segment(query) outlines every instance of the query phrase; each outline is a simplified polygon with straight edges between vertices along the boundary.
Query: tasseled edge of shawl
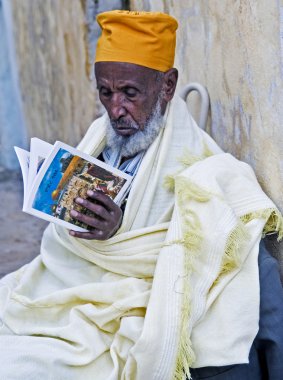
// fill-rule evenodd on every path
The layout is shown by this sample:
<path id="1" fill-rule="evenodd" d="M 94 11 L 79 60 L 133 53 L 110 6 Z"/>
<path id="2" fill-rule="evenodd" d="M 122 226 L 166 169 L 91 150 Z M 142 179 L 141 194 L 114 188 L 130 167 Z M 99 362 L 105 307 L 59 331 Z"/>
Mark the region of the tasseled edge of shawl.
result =
<path id="1" fill-rule="evenodd" d="M 246 224 L 255 219 L 262 219 L 266 220 L 266 222 L 262 234 L 263 238 L 268 234 L 278 234 L 278 241 L 282 240 L 283 234 L 283 219 L 281 213 L 277 209 L 273 208 L 269 208 L 260 210 L 241 216 L 238 224 L 232 232 L 228 238 L 226 245 L 224 254 L 221 265 L 221 268 L 218 276 L 211 287 L 211 289 L 217 284 L 222 276 L 238 268 L 241 264 L 241 257 L 240 253 L 242 248 L 247 240 L 249 239 L 249 235 L 245 227 Z"/>
<path id="2" fill-rule="evenodd" d="M 246 230 L 245 225 L 241 220 L 237 225 L 232 231 L 228 237 L 225 247 L 224 253 L 221 264 L 220 269 L 219 275 L 213 283 L 210 289 L 211 290 L 214 286 L 218 284 L 222 276 L 229 273 L 239 267 L 241 263 L 241 253 L 242 249 L 247 241 L 248 241 L 249 237 L 248 231 Z"/>
<path id="3" fill-rule="evenodd" d="M 183 223 L 183 238 L 177 241 L 171 242 L 168 244 L 182 244 L 185 250 L 184 261 L 184 271 L 186 274 L 183 279 L 183 300 L 180 325 L 180 334 L 178 352 L 173 380 L 181 380 L 190 379 L 190 368 L 195 360 L 195 356 L 190 338 L 187 332 L 187 324 L 190 316 L 191 308 L 191 299 L 190 288 L 188 279 L 194 267 L 195 257 L 199 251 L 203 239 L 201 225 L 197 215 L 189 209 L 188 205 L 190 201 L 205 202 L 209 201 L 211 194 L 194 183 L 179 177 L 177 182 L 175 177 L 184 169 L 180 169 L 177 173 L 171 175 L 167 175 L 164 180 L 164 187 L 171 192 L 176 192 L 177 200 Z M 202 156 L 193 155 L 186 149 L 183 154 L 178 160 L 184 167 L 188 167 L 199 161 L 200 161 L 214 154 L 209 149 L 206 144 L 204 144 Z"/>
<path id="4" fill-rule="evenodd" d="M 283 236 L 283 218 L 281 214 L 277 209 L 273 208 L 269 208 L 267 209 L 259 210 L 245 215 L 241 217 L 242 223 L 246 224 L 252 220 L 255 219 L 265 219 L 266 223 L 263 230 L 263 237 L 264 237 L 269 234 L 278 234 L 278 238 L 277 239 L 278 241 L 282 240 Z"/>
<path id="5" fill-rule="evenodd" d="M 190 368 L 195 360 L 195 354 L 192 347 L 192 343 L 187 333 L 188 321 L 190 317 L 191 309 L 191 291 L 189 281 L 190 275 L 194 269 L 194 265 L 195 259 L 201 247 L 203 238 L 201 224 L 197 215 L 189 208 L 189 204 L 192 200 L 198 202 L 206 202 L 210 200 L 212 194 L 192 182 L 181 177 L 176 180 L 176 176 L 167 176 L 167 189 L 173 191 L 175 190 L 179 209 L 181 214 L 183 225 L 183 238 L 177 241 L 173 241 L 168 244 L 182 244 L 185 250 L 184 261 L 183 292 L 183 299 L 180 326 L 180 333 L 177 358 L 173 380 L 180 380 L 191 379 Z M 245 227 L 248 222 L 254 219 L 266 219 L 266 223 L 263 232 L 263 236 L 269 233 L 278 233 L 278 240 L 282 239 L 283 235 L 283 219 L 278 209 L 270 208 L 250 213 L 241 217 L 238 224 L 232 231 L 227 240 L 219 274 L 211 288 L 216 285 L 222 276 L 238 268 L 241 264 L 241 252 L 243 247 L 249 238 L 249 235 Z"/>
<path id="6" fill-rule="evenodd" d="M 210 150 L 205 142 L 204 141 L 203 147 L 203 151 L 201 155 L 200 156 L 194 155 L 191 153 L 190 153 L 189 149 L 185 149 L 181 157 L 178 158 L 178 160 L 183 166 L 188 167 L 189 167 L 195 163 L 200 161 L 213 155 L 214 153 Z"/>
<path id="7" fill-rule="evenodd" d="M 203 238 L 201 225 L 198 216 L 193 211 L 189 209 L 189 205 L 190 201 L 205 202 L 209 201 L 211 194 L 190 181 L 186 180 L 183 178 L 178 178 L 175 184 L 176 196 L 183 224 L 183 238 L 177 241 L 172 242 L 169 244 L 183 244 L 185 252 L 184 257 L 184 270 L 185 276 L 183 276 L 183 298 L 180 325 L 180 332 L 178 350 L 174 375 L 174 380 L 183 380 L 187 378 L 190 379 L 190 368 L 195 360 L 195 356 L 190 338 L 187 331 L 188 323 L 191 311 L 191 290 L 189 284 L 189 277 L 194 268 L 194 264 L 195 258 L 200 250 Z"/>
<path id="8" fill-rule="evenodd" d="M 192 166 L 195 163 L 200 161 L 213 155 L 213 153 L 208 147 L 206 143 L 204 143 L 203 147 L 203 151 L 201 155 L 199 156 L 191 154 L 188 149 L 185 149 L 182 155 L 178 159 L 178 161 L 182 164 L 183 168 L 181 168 L 178 172 L 174 174 L 168 175 L 164 178 L 163 186 L 170 192 L 174 192 L 175 188 L 175 181 L 176 177 L 180 172 L 184 170 L 184 168 Z"/>

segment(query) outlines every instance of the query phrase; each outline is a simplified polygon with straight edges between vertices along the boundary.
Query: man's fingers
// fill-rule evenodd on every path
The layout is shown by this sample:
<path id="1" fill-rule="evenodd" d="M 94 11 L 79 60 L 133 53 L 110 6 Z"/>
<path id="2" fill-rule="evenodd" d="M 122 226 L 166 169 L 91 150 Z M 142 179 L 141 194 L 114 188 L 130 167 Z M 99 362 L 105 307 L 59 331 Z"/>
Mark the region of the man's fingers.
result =
<path id="1" fill-rule="evenodd" d="M 87 193 L 88 196 L 93 199 L 98 201 L 99 202 L 110 211 L 115 211 L 115 210 L 120 207 L 108 196 L 102 192 L 100 191 L 96 191 L 88 190 Z"/>
<path id="2" fill-rule="evenodd" d="M 82 232 L 70 231 L 70 234 L 75 237 L 85 239 L 105 240 L 112 236 L 118 229 L 121 223 L 122 217 L 122 211 L 119 206 L 114 203 L 108 196 L 99 192 L 88 191 L 88 199 L 84 199 L 80 197 L 76 198 L 75 202 L 80 205 L 85 209 L 91 211 L 92 215 L 86 215 L 76 210 L 71 210 L 70 215 L 75 219 L 93 228 L 95 228 L 89 232 Z"/>
<path id="3" fill-rule="evenodd" d="M 110 218 L 109 213 L 102 205 L 94 203 L 85 199 L 79 197 L 75 199 L 75 201 L 76 203 L 86 208 L 91 211 L 95 214 L 99 216 L 101 218 L 107 221 L 109 221 Z"/>
<path id="4" fill-rule="evenodd" d="M 89 232 L 79 232 L 71 230 L 70 232 L 69 230 L 69 234 L 74 237 L 79 238 L 90 240 L 94 240 L 92 239 L 99 240 L 105 240 L 104 235 L 104 234 L 102 231 L 96 230 Z"/>
<path id="5" fill-rule="evenodd" d="M 107 221 L 101 221 L 92 216 L 85 215 L 76 211 L 77 210 L 70 210 L 72 211 L 70 213 L 72 217 L 92 227 L 104 230 L 107 224 Z"/>

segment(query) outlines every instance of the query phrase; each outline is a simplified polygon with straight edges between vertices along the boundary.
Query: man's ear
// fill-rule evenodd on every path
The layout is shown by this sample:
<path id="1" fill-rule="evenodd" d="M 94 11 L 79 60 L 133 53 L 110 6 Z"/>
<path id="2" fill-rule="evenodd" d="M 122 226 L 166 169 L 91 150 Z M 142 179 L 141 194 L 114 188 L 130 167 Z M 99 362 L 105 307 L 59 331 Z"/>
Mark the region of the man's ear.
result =
<path id="1" fill-rule="evenodd" d="M 173 69 L 170 69 L 164 73 L 163 88 L 163 99 L 167 102 L 168 102 L 173 98 L 175 91 L 177 83 L 178 77 L 178 70 L 175 68 L 171 68 Z"/>

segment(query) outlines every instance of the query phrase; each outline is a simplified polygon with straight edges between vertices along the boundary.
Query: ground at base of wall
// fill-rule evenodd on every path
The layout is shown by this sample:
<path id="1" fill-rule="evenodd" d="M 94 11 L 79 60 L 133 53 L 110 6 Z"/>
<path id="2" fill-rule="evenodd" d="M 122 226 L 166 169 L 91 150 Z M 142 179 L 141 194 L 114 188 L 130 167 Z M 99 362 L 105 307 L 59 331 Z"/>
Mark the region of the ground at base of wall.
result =
<path id="1" fill-rule="evenodd" d="M 23 194 L 22 178 L 20 172 L 11 171 L 5 170 L 0 168 L 0 189 L 1 209 L 0 218 L 0 278 L 9 273 L 19 268 L 23 265 L 31 261 L 34 257 L 38 255 L 40 251 L 40 244 L 43 231 L 47 225 L 47 222 L 35 217 L 26 214 L 21 211 L 22 206 Z"/>

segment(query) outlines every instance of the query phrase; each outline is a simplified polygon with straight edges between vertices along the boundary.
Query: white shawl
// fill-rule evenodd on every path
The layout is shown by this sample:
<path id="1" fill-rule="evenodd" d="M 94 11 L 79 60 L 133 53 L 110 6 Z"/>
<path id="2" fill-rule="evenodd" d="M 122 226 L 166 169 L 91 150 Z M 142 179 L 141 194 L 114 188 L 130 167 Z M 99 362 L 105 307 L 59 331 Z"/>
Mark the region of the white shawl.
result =
<path id="1" fill-rule="evenodd" d="M 237 363 L 247 363 L 250 347 L 258 329 L 259 309 L 259 292 L 257 259 L 259 243 L 263 230 L 281 230 L 281 219 L 275 206 L 260 188 L 250 167 L 220 150 L 210 137 L 198 128 L 189 114 L 183 101 L 177 97 L 171 102 L 165 127 L 147 151 L 130 192 L 121 227 L 115 236 L 104 242 L 82 240 L 71 237 L 64 228 L 52 225 L 47 228 L 42 239 L 41 254 L 29 264 L 1 280 L 0 293 L 0 317 L 3 322 L 0 331 L 0 380 L 32 378 L 38 379 L 131 380 L 165 380 L 185 378 L 184 371 L 189 375 L 189 366 L 227 365 Z M 86 152 L 97 156 L 105 146 L 105 115 L 93 123 L 79 147 Z"/>

